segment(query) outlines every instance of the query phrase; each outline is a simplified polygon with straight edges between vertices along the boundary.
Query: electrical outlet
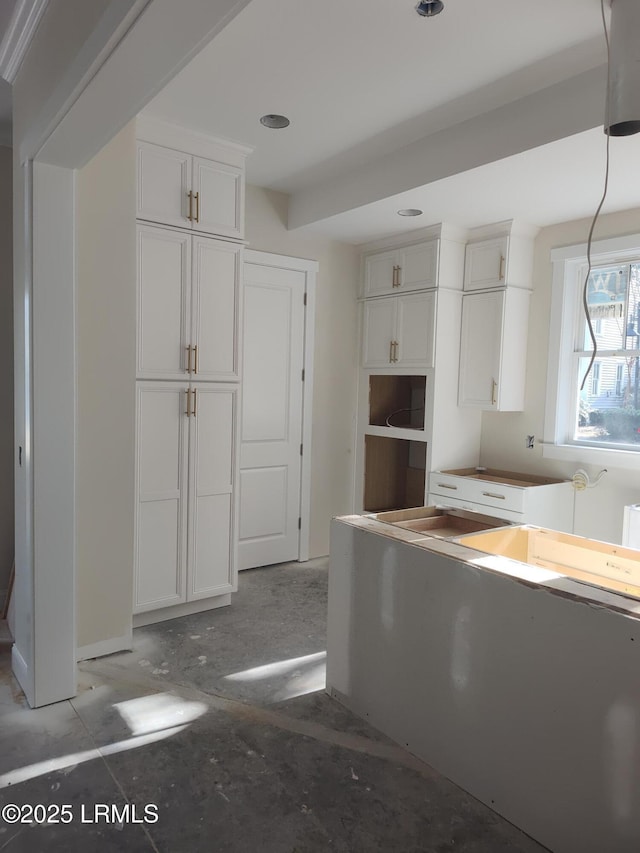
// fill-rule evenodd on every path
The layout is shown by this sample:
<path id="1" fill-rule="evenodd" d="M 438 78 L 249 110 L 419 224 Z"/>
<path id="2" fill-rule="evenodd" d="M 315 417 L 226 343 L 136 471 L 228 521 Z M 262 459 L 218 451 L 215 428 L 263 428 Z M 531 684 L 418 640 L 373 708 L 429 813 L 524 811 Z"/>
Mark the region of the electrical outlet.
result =
<path id="1" fill-rule="evenodd" d="M 534 445 L 535 437 L 534 435 L 527 435 L 526 438 L 526 443 L 525 445 L 527 449 L 534 449 Z"/>

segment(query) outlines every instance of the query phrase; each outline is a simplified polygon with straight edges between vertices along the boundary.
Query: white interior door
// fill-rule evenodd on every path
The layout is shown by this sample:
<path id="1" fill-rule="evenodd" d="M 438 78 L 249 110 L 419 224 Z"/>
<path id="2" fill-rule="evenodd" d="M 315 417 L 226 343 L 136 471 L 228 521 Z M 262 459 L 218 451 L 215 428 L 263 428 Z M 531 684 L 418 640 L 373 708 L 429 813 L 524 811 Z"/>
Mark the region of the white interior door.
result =
<path id="1" fill-rule="evenodd" d="M 246 262 L 244 269 L 243 382 L 240 479 L 239 569 L 244 569 L 298 559 L 301 482 L 301 461 L 304 341 L 304 298 L 306 278 L 304 272 Z"/>

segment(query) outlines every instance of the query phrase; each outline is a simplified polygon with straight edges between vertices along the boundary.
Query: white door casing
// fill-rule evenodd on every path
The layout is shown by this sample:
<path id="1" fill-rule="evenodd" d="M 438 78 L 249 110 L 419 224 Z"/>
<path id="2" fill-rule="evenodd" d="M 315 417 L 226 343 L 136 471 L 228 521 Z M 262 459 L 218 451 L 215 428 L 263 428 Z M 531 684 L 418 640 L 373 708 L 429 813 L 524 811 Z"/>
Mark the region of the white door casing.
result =
<path id="1" fill-rule="evenodd" d="M 308 558 L 309 465 L 313 306 L 316 263 L 256 252 L 247 252 L 244 273 L 243 391 L 240 464 L 239 569 Z M 305 317 L 305 291 L 308 299 Z"/>

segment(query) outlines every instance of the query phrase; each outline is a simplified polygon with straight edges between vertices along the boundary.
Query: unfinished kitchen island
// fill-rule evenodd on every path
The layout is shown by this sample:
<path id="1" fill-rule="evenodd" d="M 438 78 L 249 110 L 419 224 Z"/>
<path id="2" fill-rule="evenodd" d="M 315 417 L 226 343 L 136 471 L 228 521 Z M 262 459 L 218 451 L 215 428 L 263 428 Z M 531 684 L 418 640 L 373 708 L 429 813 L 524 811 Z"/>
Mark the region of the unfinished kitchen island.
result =
<path id="1" fill-rule="evenodd" d="M 564 535 L 553 548 L 554 533 L 548 530 L 542 553 L 538 529 L 517 527 L 471 532 L 444 538 L 388 518 L 353 516 L 333 520 L 329 583 L 327 686 L 328 693 L 556 853 L 636 853 L 640 844 L 640 558 L 640 552 Z M 626 595 L 595 585 L 597 578 L 571 578 L 561 564 L 570 552 L 570 562 L 588 555 L 588 574 L 597 574 L 598 564 L 626 574 Z"/>

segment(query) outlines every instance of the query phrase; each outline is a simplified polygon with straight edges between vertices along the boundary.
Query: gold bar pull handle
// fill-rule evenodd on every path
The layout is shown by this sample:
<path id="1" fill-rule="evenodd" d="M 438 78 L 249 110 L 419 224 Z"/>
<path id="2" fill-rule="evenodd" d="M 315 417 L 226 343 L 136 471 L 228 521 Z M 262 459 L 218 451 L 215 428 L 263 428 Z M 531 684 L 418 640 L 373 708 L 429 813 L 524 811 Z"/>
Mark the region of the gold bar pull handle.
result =
<path id="1" fill-rule="evenodd" d="M 499 271 L 499 280 L 503 280 L 505 276 L 505 257 L 501 254 L 500 258 Z"/>
<path id="2" fill-rule="evenodd" d="M 196 411 L 197 401 L 197 389 L 193 389 L 193 401 L 192 414 L 195 418 L 196 417 L 197 409 Z"/>
<path id="3" fill-rule="evenodd" d="M 199 192 L 195 192 L 194 196 L 196 204 L 195 222 L 199 223 L 199 215 L 200 209 L 199 196 Z"/>
<path id="4" fill-rule="evenodd" d="M 191 411 L 191 389 L 187 387 L 186 392 L 186 409 L 185 414 L 190 417 Z"/>
<path id="5" fill-rule="evenodd" d="M 393 355 L 394 341 L 390 339 L 389 352 L 389 362 L 392 363 L 393 361 Z"/>
<path id="6" fill-rule="evenodd" d="M 399 344 L 397 341 L 393 341 L 393 361 L 394 363 L 398 361 L 398 348 Z"/>
<path id="7" fill-rule="evenodd" d="M 483 496 L 489 497 L 495 499 L 497 499 L 506 500 L 506 496 L 502 494 L 494 492 L 482 492 Z"/>
<path id="8" fill-rule="evenodd" d="M 396 287 L 400 288 L 401 284 L 401 269 L 402 269 L 400 265 L 399 264 L 396 268 Z"/>
<path id="9" fill-rule="evenodd" d="M 193 221 L 193 194 L 191 191 L 186 195 L 188 195 L 189 203 L 189 211 L 187 217 L 188 221 Z"/>
<path id="10" fill-rule="evenodd" d="M 192 370 L 191 365 L 191 357 L 192 347 L 187 345 L 186 349 L 187 353 L 187 358 L 186 371 L 190 374 Z"/>
<path id="11" fill-rule="evenodd" d="M 497 383 L 494 378 L 492 380 L 491 402 L 493 406 L 494 405 L 496 404 L 496 399 Z"/>
<path id="12" fill-rule="evenodd" d="M 196 374 L 198 373 L 198 347 L 196 344 L 193 348 L 194 354 L 194 366 L 193 373 Z"/>

